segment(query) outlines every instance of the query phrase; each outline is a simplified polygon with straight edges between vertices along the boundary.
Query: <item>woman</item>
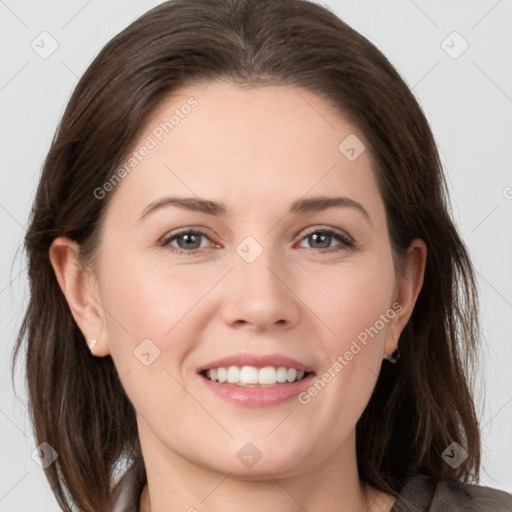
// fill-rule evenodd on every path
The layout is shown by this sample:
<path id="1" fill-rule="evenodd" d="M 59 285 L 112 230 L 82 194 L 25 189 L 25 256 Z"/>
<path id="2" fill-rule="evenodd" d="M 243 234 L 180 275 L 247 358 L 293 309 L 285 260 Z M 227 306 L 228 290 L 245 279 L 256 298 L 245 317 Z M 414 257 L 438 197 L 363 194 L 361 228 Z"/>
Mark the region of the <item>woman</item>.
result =
<path id="1" fill-rule="evenodd" d="M 477 485 L 480 466 L 480 438 L 468 373 L 477 346 L 478 320 L 474 276 L 470 259 L 450 217 L 439 156 L 428 123 L 409 89 L 384 56 L 369 42 L 322 6 L 303 1 L 177 0 L 154 7 L 108 43 L 88 69 L 74 91 L 46 159 L 27 236 L 31 297 L 16 349 L 26 342 L 30 403 L 37 440 L 59 454 L 44 469 L 62 510 L 90 511 L 275 510 L 397 511 L 402 510 L 512 510 L 512 495 Z"/>

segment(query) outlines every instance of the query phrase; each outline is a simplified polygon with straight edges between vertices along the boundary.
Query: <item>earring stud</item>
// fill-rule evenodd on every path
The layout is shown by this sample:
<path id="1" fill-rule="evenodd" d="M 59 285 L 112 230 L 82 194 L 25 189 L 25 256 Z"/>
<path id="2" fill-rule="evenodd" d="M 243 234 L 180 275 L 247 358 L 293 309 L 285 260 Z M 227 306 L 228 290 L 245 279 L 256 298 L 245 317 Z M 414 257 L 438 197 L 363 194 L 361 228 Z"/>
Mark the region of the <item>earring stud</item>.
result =
<path id="1" fill-rule="evenodd" d="M 395 364 L 398 360 L 400 357 L 400 352 L 398 346 L 397 346 L 393 353 L 384 358 L 385 359 L 389 361 L 390 363 Z"/>
<path id="2" fill-rule="evenodd" d="M 94 354 L 93 350 L 97 343 L 97 340 L 91 340 L 89 341 L 90 349 L 91 352 L 94 356 Z"/>

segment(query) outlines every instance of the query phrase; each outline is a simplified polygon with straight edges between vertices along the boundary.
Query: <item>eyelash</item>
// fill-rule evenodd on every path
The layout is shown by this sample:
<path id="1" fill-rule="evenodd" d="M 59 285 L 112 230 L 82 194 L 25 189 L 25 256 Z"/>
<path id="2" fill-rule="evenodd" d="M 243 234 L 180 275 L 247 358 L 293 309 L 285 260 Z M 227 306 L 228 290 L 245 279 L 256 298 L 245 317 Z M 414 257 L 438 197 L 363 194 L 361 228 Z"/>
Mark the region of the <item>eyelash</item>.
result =
<path id="1" fill-rule="evenodd" d="M 337 252 L 355 247 L 354 241 L 347 235 L 342 232 L 329 228 L 324 228 L 320 229 L 316 228 L 306 233 L 300 241 L 302 241 L 309 236 L 313 234 L 324 234 L 329 235 L 339 240 L 343 245 L 340 247 L 337 246 L 318 250 L 321 254 Z M 170 234 L 162 238 L 159 245 L 169 247 L 174 252 L 179 255 L 185 255 L 198 256 L 205 252 L 201 248 L 196 249 L 186 250 L 180 249 L 170 245 L 171 242 L 183 235 L 191 235 L 202 236 L 209 239 L 207 234 L 199 230 L 184 229 Z M 311 250 L 316 251 L 313 247 Z"/>

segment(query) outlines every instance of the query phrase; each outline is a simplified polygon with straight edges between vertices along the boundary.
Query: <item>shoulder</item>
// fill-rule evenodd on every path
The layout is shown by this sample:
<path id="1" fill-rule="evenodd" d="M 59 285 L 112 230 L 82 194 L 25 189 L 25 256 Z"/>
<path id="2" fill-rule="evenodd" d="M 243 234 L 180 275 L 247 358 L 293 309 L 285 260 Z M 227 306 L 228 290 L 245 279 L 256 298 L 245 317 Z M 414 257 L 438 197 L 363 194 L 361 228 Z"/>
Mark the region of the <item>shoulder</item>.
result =
<path id="1" fill-rule="evenodd" d="M 512 512 L 512 495 L 504 491 L 489 487 L 466 483 L 455 482 L 448 480 L 442 480 L 437 483 L 434 499 L 438 501 L 440 505 L 444 502 L 451 504 L 453 503 L 454 508 L 456 511 L 455 505 L 459 506 L 461 511 L 467 511 Z"/>
<path id="2" fill-rule="evenodd" d="M 407 478 L 391 512 L 403 512 L 407 511 L 424 512 L 512 512 L 512 495 L 504 491 L 484 486 L 445 479 L 440 479 L 422 474 Z"/>

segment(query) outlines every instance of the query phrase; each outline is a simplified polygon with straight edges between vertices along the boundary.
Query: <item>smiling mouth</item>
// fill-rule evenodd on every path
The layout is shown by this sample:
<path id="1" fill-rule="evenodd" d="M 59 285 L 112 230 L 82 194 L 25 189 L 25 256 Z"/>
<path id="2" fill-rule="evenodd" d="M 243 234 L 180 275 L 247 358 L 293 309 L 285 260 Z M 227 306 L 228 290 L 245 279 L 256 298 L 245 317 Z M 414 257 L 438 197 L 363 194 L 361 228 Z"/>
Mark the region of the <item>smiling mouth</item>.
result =
<path id="1" fill-rule="evenodd" d="M 207 379 L 216 382 L 223 384 L 231 384 L 248 387 L 273 387 L 298 382 L 302 380 L 312 373 L 288 367 L 281 366 L 277 367 L 271 366 L 267 366 L 260 368 L 252 366 L 231 366 L 227 367 L 219 367 L 201 371 L 200 374 Z"/>

